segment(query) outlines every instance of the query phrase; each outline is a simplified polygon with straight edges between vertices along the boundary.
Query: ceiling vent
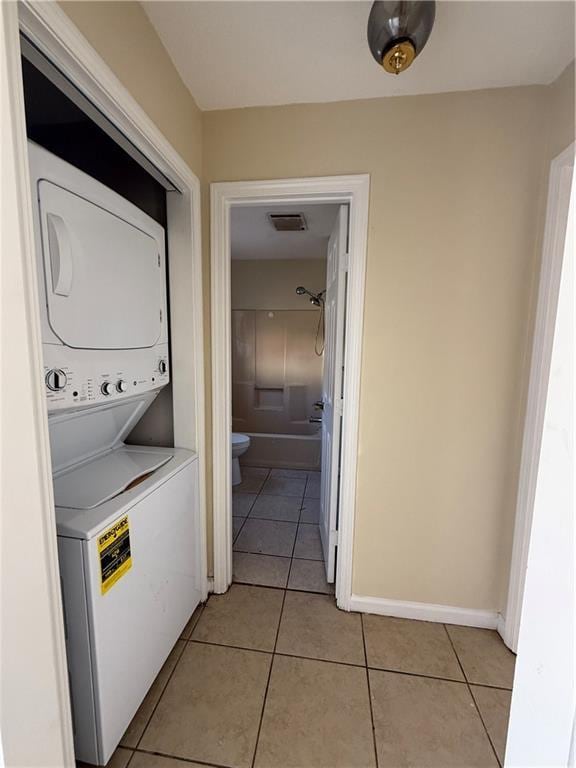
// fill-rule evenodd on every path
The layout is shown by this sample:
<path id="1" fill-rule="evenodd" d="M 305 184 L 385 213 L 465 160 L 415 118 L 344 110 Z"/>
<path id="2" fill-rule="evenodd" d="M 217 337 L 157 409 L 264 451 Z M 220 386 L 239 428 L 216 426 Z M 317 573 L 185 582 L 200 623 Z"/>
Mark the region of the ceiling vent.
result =
<path id="1" fill-rule="evenodd" d="M 279 232 L 288 232 L 303 231 L 307 230 L 307 225 L 303 214 L 297 213 L 281 214 L 269 213 L 268 218 L 275 229 Z"/>

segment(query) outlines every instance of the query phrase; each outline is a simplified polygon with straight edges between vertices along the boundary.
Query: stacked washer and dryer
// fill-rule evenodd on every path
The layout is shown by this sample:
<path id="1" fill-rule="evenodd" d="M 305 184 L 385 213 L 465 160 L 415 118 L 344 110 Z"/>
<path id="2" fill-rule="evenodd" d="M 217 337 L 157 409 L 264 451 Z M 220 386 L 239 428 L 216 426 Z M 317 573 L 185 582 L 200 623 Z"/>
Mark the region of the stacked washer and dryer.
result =
<path id="1" fill-rule="evenodd" d="M 35 227 L 44 365 L 60 566 L 76 755 L 83 762 L 104 765 L 109 759 L 197 604 L 202 598 L 197 455 L 185 449 L 127 445 L 123 442 L 170 378 L 164 229 L 141 210 L 82 172 L 34 144 L 28 144 L 35 209 Z"/>

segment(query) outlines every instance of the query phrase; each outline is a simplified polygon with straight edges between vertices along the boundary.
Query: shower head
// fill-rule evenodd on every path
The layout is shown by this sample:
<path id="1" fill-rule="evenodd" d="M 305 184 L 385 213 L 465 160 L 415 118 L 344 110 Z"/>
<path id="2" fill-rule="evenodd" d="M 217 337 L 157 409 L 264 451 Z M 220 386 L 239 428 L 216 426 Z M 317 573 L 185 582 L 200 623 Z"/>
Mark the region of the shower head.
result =
<path id="1" fill-rule="evenodd" d="M 303 286 L 298 286 L 296 289 L 296 295 L 302 295 L 307 294 L 310 298 L 310 302 L 316 306 L 321 306 L 323 299 L 323 295 L 326 291 L 322 291 L 317 294 L 311 292 Z"/>

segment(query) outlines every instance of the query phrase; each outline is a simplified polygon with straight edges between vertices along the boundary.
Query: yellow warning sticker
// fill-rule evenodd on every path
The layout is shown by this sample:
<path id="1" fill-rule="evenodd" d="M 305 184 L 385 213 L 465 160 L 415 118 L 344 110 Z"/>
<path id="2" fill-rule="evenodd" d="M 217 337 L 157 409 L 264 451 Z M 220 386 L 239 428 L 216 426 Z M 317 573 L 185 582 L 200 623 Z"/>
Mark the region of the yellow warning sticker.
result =
<path id="1" fill-rule="evenodd" d="M 105 594 L 131 567 L 132 563 L 130 541 L 130 530 L 128 516 L 124 516 L 107 529 L 98 537 L 97 542 L 101 573 L 101 593 Z"/>

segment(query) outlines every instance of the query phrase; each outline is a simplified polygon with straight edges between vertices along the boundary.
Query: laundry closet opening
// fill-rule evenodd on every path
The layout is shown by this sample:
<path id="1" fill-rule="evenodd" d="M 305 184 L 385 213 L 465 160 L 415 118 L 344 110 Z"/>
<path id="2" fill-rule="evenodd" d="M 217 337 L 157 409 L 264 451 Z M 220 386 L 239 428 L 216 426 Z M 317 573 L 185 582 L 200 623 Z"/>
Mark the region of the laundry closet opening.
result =
<path id="1" fill-rule="evenodd" d="M 119 744 L 128 740 L 135 715 L 199 603 L 206 599 L 205 543 L 198 445 L 175 446 L 172 381 L 190 361 L 179 361 L 175 370 L 171 361 L 168 232 L 173 195 L 186 199 L 105 116 L 26 40 L 22 40 L 22 64 L 35 253 L 35 268 L 43 370 L 38 371 L 44 392 L 50 448 L 54 508 L 45 512 L 55 524 L 76 760 L 106 766 Z M 197 418 L 193 381 L 187 403 Z M 195 362 L 197 351 L 191 347 L 188 357 Z M 187 222 L 179 215 L 180 233 Z"/>
<path id="2" fill-rule="evenodd" d="M 161 225 L 166 232 L 167 224 L 166 192 L 175 190 L 170 181 L 152 167 L 150 163 L 81 92 L 76 89 L 54 65 L 25 38 L 21 35 L 23 86 L 27 136 L 29 140 L 87 174 L 132 203 Z M 126 438 L 127 443 L 173 446 L 174 442 L 172 386 L 170 381 L 160 392 L 148 410 Z M 169 257 L 165 259 L 166 284 L 169 284 Z M 168 314 L 170 316 L 170 296 L 167 292 Z"/>
<path id="3" fill-rule="evenodd" d="M 340 434 L 344 332 L 343 315 L 347 275 L 338 259 L 346 250 L 347 207 L 336 204 L 269 204 L 232 206 L 230 224 L 231 262 L 231 331 L 233 582 L 333 594 L 335 574 L 335 532 L 337 521 Z"/>

